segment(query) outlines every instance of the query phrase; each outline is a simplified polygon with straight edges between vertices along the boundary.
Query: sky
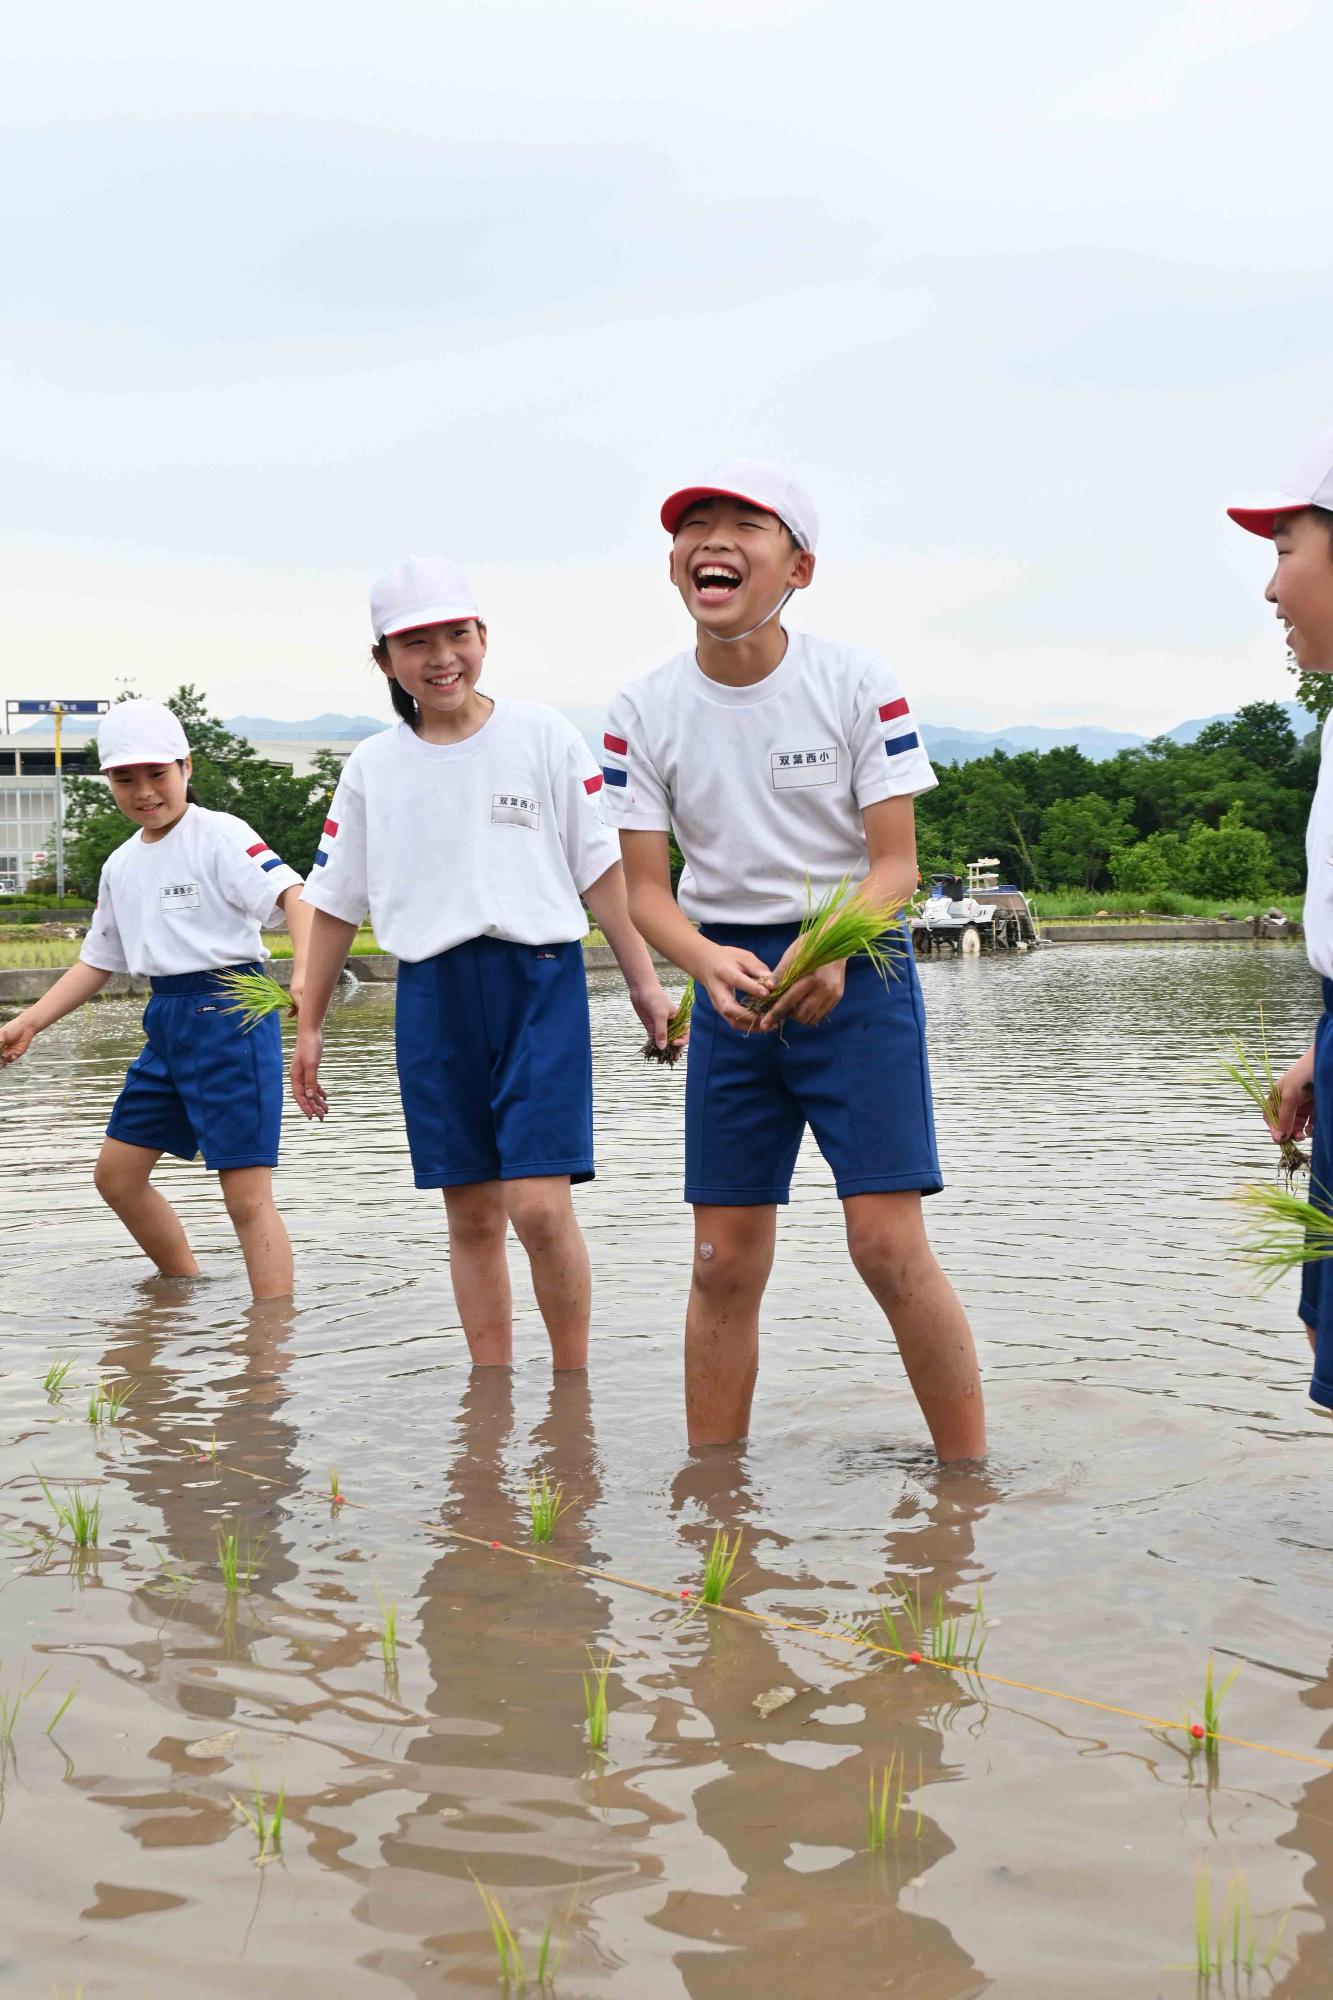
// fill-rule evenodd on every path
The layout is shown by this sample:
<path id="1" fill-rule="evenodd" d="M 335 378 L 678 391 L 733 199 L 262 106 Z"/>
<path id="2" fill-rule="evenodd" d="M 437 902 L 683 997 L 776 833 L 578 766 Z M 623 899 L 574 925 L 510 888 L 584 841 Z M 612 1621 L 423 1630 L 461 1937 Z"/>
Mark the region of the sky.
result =
<path id="1" fill-rule="evenodd" d="M 367 649 L 369 581 L 404 553 L 447 553 L 471 577 L 490 625 L 489 690 L 589 708 L 691 637 L 667 577 L 660 499 L 734 453 L 782 461 L 811 489 L 823 521 L 817 571 L 790 622 L 883 651 L 926 720 L 972 727 L 1087 721 L 1145 732 L 1294 690 L 1263 595 L 1271 553 L 1225 521 L 1225 503 L 1273 488 L 1333 414 L 1333 168 L 1328 147 L 1333 10 L 1315 0 L 1202 0 L 1093 9 L 1028 0 L 931 8 L 874 0 L 389 0 L 195 8 L 72 4 L 10 17 L 0 81 L 0 697 L 161 695 L 190 680 L 225 714 L 388 713 Z"/>

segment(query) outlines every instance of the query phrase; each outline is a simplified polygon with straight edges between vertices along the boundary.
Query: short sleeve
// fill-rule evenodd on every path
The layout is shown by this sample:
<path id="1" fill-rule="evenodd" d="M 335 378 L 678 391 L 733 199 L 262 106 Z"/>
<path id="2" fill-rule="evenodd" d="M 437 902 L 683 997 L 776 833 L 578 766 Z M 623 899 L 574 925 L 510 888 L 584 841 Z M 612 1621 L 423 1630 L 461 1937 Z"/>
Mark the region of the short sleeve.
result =
<path id="1" fill-rule="evenodd" d="M 97 904 L 80 955 L 81 961 L 107 973 L 125 973 L 129 967 L 115 913 L 111 890 L 106 868 L 100 878 Z"/>
<path id="2" fill-rule="evenodd" d="M 603 737 L 602 772 L 604 783 L 605 816 L 609 824 L 623 830 L 669 832 L 672 825 L 667 787 L 652 760 L 642 721 L 630 696 L 623 690 L 611 704 Z"/>
<path id="3" fill-rule="evenodd" d="M 301 899 L 339 920 L 360 925 L 369 908 L 365 801 L 353 757 L 344 767 L 323 827 L 313 865 Z"/>
<path id="4" fill-rule="evenodd" d="M 278 899 L 288 888 L 301 886 L 302 879 L 251 826 L 232 814 L 215 815 L 216 845 L 215 863 L 221 888 L 228 901 L 267 928 L 275 927 L 283 919 Z"/>
<path id="5" fill-rule="evenodd" d="M 852 791 L 859 809 L 893 796 L 916 796 L 935 788 L 938 782 L 907 699 L 894 673 L 878 656 L 871 660 L 857 682 L 848 732 L 852 755 Z"/>
<path id="6" fill-rule="evenodd" d="M 553 785 L 559 835 L 569 872 L 580 895 L 620 860 L 618 842 L 599 811 L 599 800 L 605 789 L 605 774 L 581 737 L 572 731 Z"/>

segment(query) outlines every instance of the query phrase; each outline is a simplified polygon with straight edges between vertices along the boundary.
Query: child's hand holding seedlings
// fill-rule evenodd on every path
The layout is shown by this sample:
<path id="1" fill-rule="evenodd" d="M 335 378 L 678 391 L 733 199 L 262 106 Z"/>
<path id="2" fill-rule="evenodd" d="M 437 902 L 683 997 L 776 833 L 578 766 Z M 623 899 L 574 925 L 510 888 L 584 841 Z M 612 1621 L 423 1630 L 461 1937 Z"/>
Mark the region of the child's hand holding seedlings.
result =
<path id="1" fill-rule="evenodd" d="M 1276 1119 L 1270 1119 L 1270 1131 L 1276 1143 L 1302 1140 L 1312 1134 L 1314 1122 L 1314 1049 L 1312 1045 L 1275 1083 L 1281 1107 Z"/>
<path id="2" fill-rule="evenodd" d="M 15 1062 L 25 1054 L 34 1038 L 37 1031 L 25 1011 L 0 1026 L 0 1060 L 6 1063 Z"/>
<path id="3" fill-rule="evenodd" d="M 667 1027 L 673 1012 L 673 1005 L 655 972 L 651 978 L 628 985 L 629 996 L 635 1012 L 653 1044 L 659 1048 L 665 1047 L 667 1040 Z"/>
<path id="4" fill-rule="evenodd" d="M 774 974 L 754 953 L 744 948 L 709 944 L 706 948 L 707 954 L 694 970 L 695 982 L 704 988 L 718 1014 L 734 1028 L 747 1033 L 757 1025 L 756 1015 L 736 1001 L 737 990 L 761 1000 L 774 985 Z"/>
<path id="5" fill-rule="evenodd" d="M 841 960 L 824 966 L 796 981 L 753 1025 L 762 1031 L 772 1031 L 789 1018 L 804 1025 L 815 1025 L 826 1017 L 844 996 L 847 961 Z M 788 948 L 774 971 L 773 984 L 778 984 L 797 951 L 800 941 L 799 937 Z"/>

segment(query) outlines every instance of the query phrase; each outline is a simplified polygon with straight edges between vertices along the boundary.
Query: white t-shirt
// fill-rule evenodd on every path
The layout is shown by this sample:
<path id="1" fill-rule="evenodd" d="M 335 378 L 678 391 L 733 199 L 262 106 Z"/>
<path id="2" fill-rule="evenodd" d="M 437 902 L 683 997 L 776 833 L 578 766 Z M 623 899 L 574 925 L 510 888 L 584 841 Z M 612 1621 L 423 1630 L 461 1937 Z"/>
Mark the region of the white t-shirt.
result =
<path id="1" fill-rule="evenodd" d="M 205 971 L 266 958 L 260 928 L 275 928 L 284 920 L 276 898 L 302 881 L 241 818 L 190 804 L 181 819 L 162 837 L 150 842 L 137 832 L 109 857 L 102 870 L 98 902 L 80 958 L 104 971 L 160 976 Z"/>
<path id="2" fill-rule="evenodd" d="M 1307 880 L 1303 916 L 1307 953 L 1311 965 L 1322 977 L 1333 977 L 1333 752 L 1329 751 L 1333 736 L 1333 714 L 1329 716 L 1322 727 L 1319 778 L 1307 826 L 1306 844 Z"/>
<path id="3" fill-rule="evenodd" d="M 601 818 L 597 800 L 603 783 L 596 761 L 575 728 L 551 707 L 499 700 L 482 728 L 463 742 L 439 745 L 423 741 L 405 722 L 360 742 L 345 763 L 303 899 L 341 920 L 360 923 L 368 911 L 380 946 L 403 961 L 419 962 L 481 935 L 537 946 L 580 939 L 589 928 L 579 896 L 619 861 L 617 842 Z"/>
<path id="4" fill-rule="evenodd" d="M 816 894 L 866 871 L 867 853 L 861 810 L 887 797 L 921 794 L 938 784 L 900 685 L 888 665 L 872 651 L 791 632 L 782 662 L 761 682 L 740 688 L 722 685 L 703 674 L 692 651 L 681 654 L 622 689 L 610 708 L 604 742 L 605 810 L 622 830 L 673 831 L 687 863 L 677 890 L 681 908 L 696 922 L 766 923 L 798 920 L 806 910 L 806 879 Z"/>

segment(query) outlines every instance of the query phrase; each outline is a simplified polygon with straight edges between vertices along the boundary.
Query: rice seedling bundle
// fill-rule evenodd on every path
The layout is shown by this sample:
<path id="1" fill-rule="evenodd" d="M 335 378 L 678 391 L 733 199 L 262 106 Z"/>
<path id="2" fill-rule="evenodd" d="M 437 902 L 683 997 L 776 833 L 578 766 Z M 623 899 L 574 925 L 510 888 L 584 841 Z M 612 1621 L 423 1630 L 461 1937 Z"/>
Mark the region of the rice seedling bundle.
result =
<path id="1" fill-rule="evenodd" d="M 669 1020 L 666 1031 L 667 1038 L 665 1047 L 660 1048 L 651 1037 L 647 1038 L 642 1049 L 643 1060 L 674 1067 L 684 1053 L 695 1000 L 695 988 L 693 979 L 689 978 L 676 1008 Z"/>
<path id="2" fill-rule="evenodd" d="M 539 1484 L 530 1479 L 528 1483 L 528 1494 L 530 1513 L 530 1533 L 533 1543 L 548 1543 L 552 1540 L 558 1520 L 565 1506 L 563 1484 L 551 1489 L 547 1475 L 544 1470 Z"/>
<path id="3" fill-rule="evenodd" d="M 261 1788 L 257 1778 L 254 1783 L 253 1795 L 254 1807 L 252 1811 L 233 1795 L 231 1801 L 236 1811 L 250 1828 L 258 1842 L 257 1862 L 261 1864 L 280 1852 L 283 1821 L 285 1813 L 285 1778 L 280 1788 L 272 1814 L 267 1813 Z"/>
<path id="4" fill-rule="evenodd" d="M 792 960 L 772 989 L 763 996 L 745 996 L 742 1004 L 761 1018 L 800 980 L 828 965 L 858 957 L 867 958 L 883 979 L 896 975 L 893 962 L 903 957 L 907 949 L 898 927 L 905 907 L 903 900 L 867 897 L 863 885 L 853 885 L 850 878 L 844 878 L 815 901 L 807 883 L 807 912 L 801 923 Z"/>
<path id="5" fill-rule="evenodd" d="M 588 1655 L 591 1672 L 582 1675 L 585 1703 L 588 1742 L 591 1749 L 599 1753 L 604 1752 L 608 1733 L 607 1682 L 614 1655 L 613 1650 L 608 1648 L 599 1660 L 589 1648 Z"/>
<path id="6" fill-rule="evenodd" d="M 1221 1982 L 1228 1966 L 1238 1989 L 1240 1974 L 1245 1973 L 1247 1992 L 1256 1970 L 1270 1971 L 1279 1951 L 1290 1911 L 1283 1913 L 1268 1936 L 1254 1921 L 1246 1879 L 1239 1869 L 1234 1871 L 1227 1884 L 1214 1924 L 1209 1873 L 1205 1862 L 1196 1879 L 1195 1908 L 1195 1970 L 1201 1982 L 1210 1988 L 1214 1978 Z"/>
<path id="7" fill-rule="evenodd" d="M 1242 1248 L 1242 1256 L 1260 1272 L 1269 1286 L 1288 1271 L 1333 1255 L 1333 1217 L 1311 1202 L 1280 1186 L 1253 1186 L 1243 1190 L 1231 1199 L 1251 1213 L 1255 1224 L 1254 1233 Z"/>
<path id="8" fill-rule="evenodd" d="M 878 1609 L 891 1646 L 896 1652 L 918 1653 L 933 1663 L 959 1669 L 978 1665 L 986 1644 L 983 1596 L 980 1590 L 965 1631 L 961 1616 L 947 1613 L 942 1587 L 937 1587 L 929 1606 L 923 1604 L 919 1577 L 913 1592 L 896 1580 L 890 1583 L 890 1602 L 880 1598 Z"/>
<path id="9" fill-rule="evenodd" d="M 99 1538 L 101 1495 L 89 1500 L 81 1489 L 67 1489 L 66 1502 L 57 1501 L 46 1481 L 38 1475 L 43 1492 L 56 1517 L 57 1527 L 67 1529 L 76 1548 L 83 1550 L 97 1547 Z"/>
<path id="10" fill-rule="evenodd" d="M 1259 1010 L 1260 1062 L 1255 1065 L 1238 1036 L 1231 1037 L 1231 1053 L 1222 1058 L 1222 1070 L 1257 1107 L 1271 1130 L 1275 1125 L 1281 1111 L 1280 1094 L 1267 1047 L 1262 1005 Z M 1279 1173 L 1289 1188 L 1296 1173 L 1309 1170 L 1310 1158 L 1293 1140 L 1278 1141 Z"/>
<path id="11" fill-rule="evenodd" d="M 703 1603 L 710 1605 L 721 1605 L 726 1590 L 729 1585 L 740 1550 L 742 1540 L 741 1531 L 737 1530 L 734 1540 L 730 1540 L 725 1531 L 718 1529 L 706 1561 L 701 1595 Z"/>
<path id="12" fill-rule="evenodd" d="M 234 1003 L 223 1012 L 239 1015 L 242 1032 L 249 1032 L 269 1014 L 284 1009 L 294 1012 L 289 993 L 268 974 L 228 970 L 217 973 L 217 984 L 220 991 Z"/>

